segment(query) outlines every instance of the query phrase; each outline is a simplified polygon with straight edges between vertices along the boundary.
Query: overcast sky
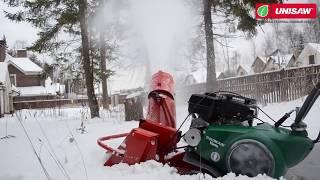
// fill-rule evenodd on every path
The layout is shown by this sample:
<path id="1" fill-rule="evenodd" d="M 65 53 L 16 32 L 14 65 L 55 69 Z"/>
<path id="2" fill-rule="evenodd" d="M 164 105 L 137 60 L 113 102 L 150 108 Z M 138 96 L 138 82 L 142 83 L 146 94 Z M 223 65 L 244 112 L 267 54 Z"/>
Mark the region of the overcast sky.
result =
<path id="1" fill-rule="evenodd" d="M 12 11 L 13 9 L 9 7 L 0 0 L 0 39 L 4 35 L 6 36 L 9 48 L 12 48 L 16 41 L 26 41 L 27 45 L 31 45 L 37 38 L 37 30 L 29 24 L 25 23 L 16 23 L 8 20 L 4 15 L 3 11 Z M 239 38 L 234 40 L 230 43 L 231 49 L 230 47 L 230 51 L 236 50 L 240 53 L 242 61 L 241 63 L 245 64 L 249 64 L 251 63 L 246 61 L 252 61 L 251 56 L 250 47 L 253 44 L 243 38 Z M 254 39 L 258 55 L 262 53 L 261 50 L 261 45 L 266 36 L 270 30 L 270 25 L 266 25 L 262 27 L 263 31 L 258 27 L 258 35 Z M 290 0 L 290 2 L 304 2 L 308 0 Z"/>

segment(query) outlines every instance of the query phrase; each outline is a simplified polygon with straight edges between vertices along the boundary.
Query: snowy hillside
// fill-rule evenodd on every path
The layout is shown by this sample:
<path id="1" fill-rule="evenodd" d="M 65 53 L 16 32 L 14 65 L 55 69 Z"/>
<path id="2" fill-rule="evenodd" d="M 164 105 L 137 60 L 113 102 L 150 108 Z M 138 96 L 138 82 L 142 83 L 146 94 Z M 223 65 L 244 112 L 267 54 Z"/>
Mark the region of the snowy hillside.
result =
<path id="1" fill-rule="evenodd" d="M 133 128 L 138 126 L 138 122 L 125 122 L 123 113 L 121 113 L 121 107 L 118 107 L 109 112 L 102 111 L 102 118 L 88 119 L 89 114 L 88 109 L 84 108 L 51 109 L 35 110 L 26 110 L 20 111 L 12 116 L 8 116 L 0 119 L 0 136 L 10 135 L 14 135 L 16 138 L 4 139 L 0 139 L 0 179 L 11 180 L 24 180 L 47 179 L 35 155 L 24 131 L 25 129 L 36 151 L 40 158 L 44 168 L 51 179 L 72 179 L 79 180 L 90 179 L 94 180 L 111 179 L 116 180 L 129 179 L 134 180 L 151 179 L 158 180 L 162 179 L 179 180 L 213 179 L 211 177 L 202 175 L 182 176 L 176 173 L 176 169 L 151 161 L 131 166 L 125 164 L 121 164 L 110 167 L 104 167 L 103 165 L 106 155 L 102 149 L 97 145 L 96 140 L 100 137 L 109 134 L 114 134 L 126 132 Z M 284 113 L 296 106 L 301 106 L 301 99 L 293 102 L 270 105 L 265 107 L 264 110 L 277 119 Z M 318 172 L 320 169 L 319 161 L 316 162 L 313 157 L 308 157 L 291 175 L 295 176 L 303 174 L 307 176 L 317 177 L 306 171 L 306 167 L 312 167 L 313 172 Z M 177 107 L 178 121 L 179 125 L 187 113 L 186 105 Z M 312 136 L 317 133 L 319 126 L 315 118 L 314 121 L 308 121 Z M 238 179 L 243 180 L 251 179 L 244 176 L 237 177 L 233 174 L 229 174 L 224 177 L 217 179 L 222 180 Z M 82 134 L 79 129 L 82 119 L 87 130 Z M 272 179 L 265 176 L 259 176 L 252 179 L 263 180 Z M 189 127 L 188 123 L 181 128 L 185 131 Z M 113 141 L 112 145 L 117 146 L 121 141 Z M 319 111 L 315 111 L 315 117 L 319 115 Z M 319 108 L 319 102 L 315 108 Z"/>

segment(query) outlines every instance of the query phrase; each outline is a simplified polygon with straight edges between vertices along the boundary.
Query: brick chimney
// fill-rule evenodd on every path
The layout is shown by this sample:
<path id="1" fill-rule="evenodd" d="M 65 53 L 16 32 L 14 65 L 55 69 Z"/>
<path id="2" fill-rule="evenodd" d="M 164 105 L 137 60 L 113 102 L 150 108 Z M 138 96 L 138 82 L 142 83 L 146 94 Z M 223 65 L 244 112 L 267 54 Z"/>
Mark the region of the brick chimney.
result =
<path id="1" fill-rule="evenodd" d="M 0 42 L 0 62 L 4 62 L 6 58 L 6 50 L 7 46 L 6 39 L 4 36 L 2 41 L 1 39 Z"/>
<path id="2" fill-rule="evenodd" d="M 16 56 L 14 57 L 21 58 L 27 57 L 27 50 L 25 49 L 19 49 L 17 50 L 16 51 Z"/>

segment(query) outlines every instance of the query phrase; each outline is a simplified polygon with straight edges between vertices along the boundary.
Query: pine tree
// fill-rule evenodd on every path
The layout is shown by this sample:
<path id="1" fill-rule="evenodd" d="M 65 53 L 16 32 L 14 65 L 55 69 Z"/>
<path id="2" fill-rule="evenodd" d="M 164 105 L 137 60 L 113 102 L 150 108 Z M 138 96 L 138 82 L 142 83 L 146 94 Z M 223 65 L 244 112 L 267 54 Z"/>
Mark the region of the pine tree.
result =
<path id="1" fill-rule="evenodd" d="M 54 52 L 67 43 L 67 40 L 58 38 L 61 32 L 68 33 L 75 36 L 80 35 L 81 37 L 81 45 L 82 65 L 85 72 L 85 77 L 88 100 L 92 118 L 99 116 L 99 109 L 97 100 L 95 95 L 93 82 L 94 80 L 91 61 L 90 62 L 89 45 L 89 37 L 87 23 L 87 18 L 88 14 L 87 10 L 88 4 L 86 0 L 53 0 L 51 1 L 43 0 L 25 1 L 13 0 L 3 0 L 11 6 L 23 6 L 23 10 L 13 13 L 5 12 L 7 18 L 18 22 L 22 21 L 30 23 L 41 31 L 38 34 L 39 38 L 29 49 L 34 51 L 43 52 L 45 51 L 50 52 Z"/>

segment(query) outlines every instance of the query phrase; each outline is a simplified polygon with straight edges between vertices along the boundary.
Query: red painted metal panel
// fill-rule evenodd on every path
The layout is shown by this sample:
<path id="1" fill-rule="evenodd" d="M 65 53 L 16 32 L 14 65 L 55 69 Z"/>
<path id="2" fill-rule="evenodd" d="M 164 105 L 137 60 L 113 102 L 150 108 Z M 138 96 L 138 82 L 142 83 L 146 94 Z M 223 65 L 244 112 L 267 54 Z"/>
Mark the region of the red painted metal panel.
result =
<path id="1" fill-rule="evenodd" d="M 174 98 L 174 83 L 173 79 L 171 75 L 162 71 L 158 72 L 152 76 L 151 89 L 151 90 L 148 96 L 149 101 L 148 108 L 147 119 L 152 120 L 164 125 L 174 128 L 176 127 L 176 112 Z"/>

